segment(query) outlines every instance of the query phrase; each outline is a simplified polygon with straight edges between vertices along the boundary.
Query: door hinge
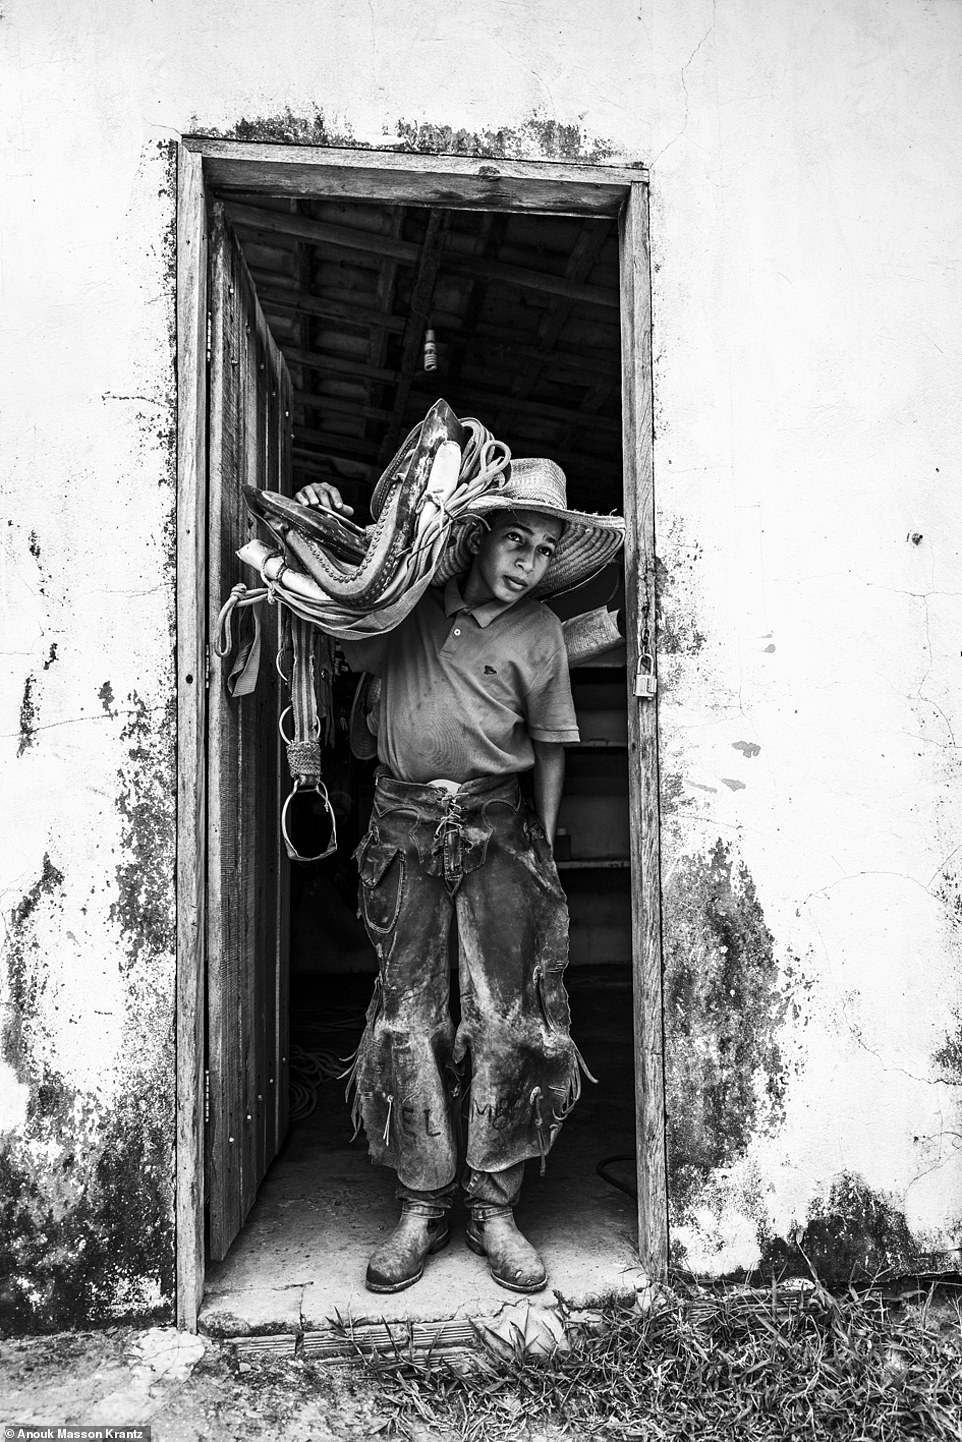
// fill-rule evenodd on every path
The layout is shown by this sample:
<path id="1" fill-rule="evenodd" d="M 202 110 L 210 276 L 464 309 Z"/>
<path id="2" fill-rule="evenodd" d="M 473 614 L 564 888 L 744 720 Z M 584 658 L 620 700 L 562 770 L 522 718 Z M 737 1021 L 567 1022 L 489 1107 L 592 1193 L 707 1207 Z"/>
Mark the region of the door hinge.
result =
<path id="1" fill-rule="evenodd" d="M 205 690 L 209 690 L 211 674 L 211 648 L 208 642 L 205 647 Z"/>
<path id="2" fill-rule="evenodd" d="M 207 363 L 210 363 L 212 355 L 212 320 L 211 313 L 208 311 L 206 319 L 206 355 Z"/>
<path id="3" fill-rule="evenodd" d="M 206 1125 L 209 1121 L 210 1115 L 210 1075 L 209 1070 L 205 1069 L 204 1076 L 204 1121 Z"/>

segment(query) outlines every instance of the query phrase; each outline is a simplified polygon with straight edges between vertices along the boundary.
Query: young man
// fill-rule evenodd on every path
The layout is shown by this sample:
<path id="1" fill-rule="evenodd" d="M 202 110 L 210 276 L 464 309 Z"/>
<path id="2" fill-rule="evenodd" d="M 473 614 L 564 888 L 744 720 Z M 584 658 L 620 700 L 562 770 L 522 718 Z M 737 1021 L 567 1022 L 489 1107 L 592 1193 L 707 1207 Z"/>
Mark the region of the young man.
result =
<path id="1" fill-rule="evenodd" d="M 568 510 L 563 472 L 548 460 L 513 461 L 504 487 L 480 499 L 441 562 L 436 582 L 402 624 L 389 634 L 343 645 L 349 665 L 380 676 L 379 767 L 371 824 L 358 850 L 361 913 L 379 959 L 379 974 L 351 1079 L 356 1087 L 355 1115 L 364 1126 L 372 1159 L 396 1170 L 401 1213 L 398 1227 L 370 1258 L 365 1284 L 375 1292 L 396 1292 L 419 1280 L 427 1257 L 449 1241 L 447 1218 L 461 1165 L 469 1247 L 487 1257 L 493 1279 L 515 1292 L 535 1292 L 547 1284 L 543 1261 L 512 1218 L 527 1158 L 545 1158 L 579 1093 L 582 1059 L 569 1034 L 570 1016 L 562 975 L 567 962 L 567 906 L 551 853 L 564 779 L 564 744 L 579 739 L 560 621 L 538 598 L 581 583 L 613 557 L 623 538 L 622 521 Z M 455 1028 L 449 1006 L 448 941 L 452 917 L 457 921 L 461 1018 Z M 297 500 L 347 512 L 335 488 L 317 484 L 300 491 Z M 518 778 L 531 772 L 531 802 L 523 797 Z"/>

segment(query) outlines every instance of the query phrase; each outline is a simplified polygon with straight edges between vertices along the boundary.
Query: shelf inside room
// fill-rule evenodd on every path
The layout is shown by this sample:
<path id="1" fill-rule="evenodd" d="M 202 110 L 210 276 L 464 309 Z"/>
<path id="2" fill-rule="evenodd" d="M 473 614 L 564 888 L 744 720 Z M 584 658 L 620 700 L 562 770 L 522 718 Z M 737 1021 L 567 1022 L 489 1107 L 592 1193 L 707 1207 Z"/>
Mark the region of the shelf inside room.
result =
<path id="1" fill-rule="evenodd" d="M 625 857 L 585 858 L 581 857 L 556 860 L 556 866 L 559 871 L 572 870 L 626 870 L 630 868 L 630 859 Z"/>

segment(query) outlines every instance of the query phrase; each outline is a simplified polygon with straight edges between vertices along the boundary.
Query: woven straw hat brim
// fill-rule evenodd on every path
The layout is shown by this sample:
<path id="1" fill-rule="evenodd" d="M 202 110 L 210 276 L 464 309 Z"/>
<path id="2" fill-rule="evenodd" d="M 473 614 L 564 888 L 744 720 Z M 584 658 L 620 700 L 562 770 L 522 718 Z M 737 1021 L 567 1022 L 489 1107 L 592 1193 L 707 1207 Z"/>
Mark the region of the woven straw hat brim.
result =
<path id="1" fill-rule="evenodd" d="M 358 759 L 368 760 L 376 756 L 378 750 L 377 737 L 370 729 L 367 723 L 371 685 L 375 679 L 373 675 L 363 672 L 358 680 L 353 699 L 349 723 L 349 745 L 352 752 Z"/>
<path id="2" fill-rule="evenodd" d="M 516 509 L 551 516 L 564 521 L 565 529 L 543 578 L 529 595 L 535 599 L 564 592 L 584 583 L 610 563 L 623 545 L 625 525 L 623 518 L 582 512 L 520 499 L 513 501 L 501 491 L 480 498 L 471 505 L 463 518 L 465 522 L 473 515 L 482 516 L 500 510 Z M 450 578 L 463 575 L 470 569 L 474 556 L 467 543 L 472 527 L 461 523 L 452 537 L 435 573 L 434 584 L 443 584 Z"/>

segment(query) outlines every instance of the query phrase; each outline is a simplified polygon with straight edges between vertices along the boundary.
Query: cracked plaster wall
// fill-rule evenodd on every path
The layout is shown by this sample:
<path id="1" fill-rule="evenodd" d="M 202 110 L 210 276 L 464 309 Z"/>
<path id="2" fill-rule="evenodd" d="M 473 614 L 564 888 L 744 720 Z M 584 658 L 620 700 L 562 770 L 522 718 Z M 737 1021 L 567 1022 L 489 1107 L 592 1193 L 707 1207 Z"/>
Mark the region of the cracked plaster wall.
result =
<path id="1" fill-rule="evenodd" d="M 699 956 L 700 984 L 674 989 L 689 1002 L 687 1029 L 668 1016 L 669 1049 L 698 1046 L 699 1065 L 674 1074 L 709 1115 L 722 1046 L 759 1038 L 726 1146 L 673 1144 L 675 1240 L 688 1266 L 715 1273 L 749 1266 L 802 1226 L 864 1232 L 884 1200 L 925 1256 L 947 1258 L 962 1239 L 958 1050 L 960 874 L 958 783 L 960 613 L 958 265 L 962 10 L 951 0 L 857 0 L 827 9 L 729 0 L 609 0 L 592 10 L 590 44 L 575 0 L 354 3 L 248 0 L 197 5 L 12 0 L 0 21 L 3 191 L 3 582 L 5 613 L 0 879 L 6 935 L 0 1149 L 18 1189 L 8 1228 L 18 1283 L 3 1301 L 16 1326 L 42 1326 L 170 1306 L 173 971 L 172 470 L 172 140 L 192 128 L 257 137 L 647 162 L 651 165 L 658 531 L 662 571 L 666 945 L 670 956 Z M 766 997 L 761 1015 L 743 986 L 737 1013 L 719 1022 L 728 935 Z M 95 1285 L 77 1257 L 117 1257 Z M 676 901 L 689 877 L 702 910 Z"/>

